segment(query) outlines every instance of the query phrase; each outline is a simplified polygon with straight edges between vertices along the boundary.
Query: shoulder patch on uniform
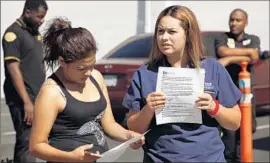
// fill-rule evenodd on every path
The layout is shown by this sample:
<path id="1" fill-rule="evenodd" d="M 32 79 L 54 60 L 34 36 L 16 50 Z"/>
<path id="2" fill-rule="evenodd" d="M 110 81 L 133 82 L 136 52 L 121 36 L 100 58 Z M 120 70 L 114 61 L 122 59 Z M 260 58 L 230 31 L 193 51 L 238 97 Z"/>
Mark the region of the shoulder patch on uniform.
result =
<path id="1" fill-rule="evenodd" d="M 5 41 L 10 42 L 14 42 L 12 41 L 16 40 L 17 37 L 15 33 L 13 32 L 7 32 L 4 37 Z"/>

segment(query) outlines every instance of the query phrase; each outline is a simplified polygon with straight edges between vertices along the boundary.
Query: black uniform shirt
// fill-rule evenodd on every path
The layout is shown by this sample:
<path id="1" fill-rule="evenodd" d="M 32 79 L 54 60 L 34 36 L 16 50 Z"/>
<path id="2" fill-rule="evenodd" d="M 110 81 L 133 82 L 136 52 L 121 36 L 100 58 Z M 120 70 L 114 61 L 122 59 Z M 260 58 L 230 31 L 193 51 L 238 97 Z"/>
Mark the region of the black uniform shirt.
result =
<path id="1" fill-rule="evenodd" d="M 216 37 L 215 44 L 216 51 L 221 46 L 225 46 L 231 48 L 258 48 L 259 51 L 260 49 L 260 41 L 259 37 L 254 35 L 250 35 L 245 33 L 243 39 L 239 41 L 235 40 L 232 34 L 228 32 L 222 34 L 218 37 Z M 226 68 L 235 84 L 238 86 L 238 75 L 241 70 L 241 66 L 238 64 L 229 64 Z M 253 66 L 249 64 L 248 67 L 248 71 L 251 72 L 251 66 Z M 220 58 L 219 56 L 216 57 Z M 217 53 L 216 53 L 217 55 L 219 54 Z"/>
<path id="2" fill-rule="evenodd" d="M 5 67 L 5 77 L 4 88 L 5 96 L 7 104 L 12 103 L 21 103 L 22 101 L 15 88 L 11 79 L 11 77 L 7 69 L 7 61 L 12 60 L 20 62 L 20 70 L 22 74 L 24 83 L 30 99 L 34 102 L 39 90 L 45 79 L 44 63 L 42 63 L 43 55 L 43 50 L 42 45 L 41 38 L 40 34 L 36 35 L 31 34 L 30 31 L 25 24 L 18 19 L 10 26 L 6 30 L 2 42 L 4 55 Z"/>

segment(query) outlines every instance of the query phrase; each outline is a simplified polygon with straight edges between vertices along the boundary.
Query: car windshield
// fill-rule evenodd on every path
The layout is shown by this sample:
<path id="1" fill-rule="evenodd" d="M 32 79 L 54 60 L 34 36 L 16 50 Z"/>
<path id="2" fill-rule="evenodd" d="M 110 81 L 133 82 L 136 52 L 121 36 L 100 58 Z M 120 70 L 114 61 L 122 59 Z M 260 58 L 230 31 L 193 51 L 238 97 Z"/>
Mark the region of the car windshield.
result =
<path id="1" fill-rule="evenodd" d="M 124 45 L 124 46 L 115 51 L 115 52 L 108 57 L 109 58 L 146 58 L 148 57 L 150 52 L 151 46 L 152 37 L 150 36 L 148 37 L 141 38 Z"/>

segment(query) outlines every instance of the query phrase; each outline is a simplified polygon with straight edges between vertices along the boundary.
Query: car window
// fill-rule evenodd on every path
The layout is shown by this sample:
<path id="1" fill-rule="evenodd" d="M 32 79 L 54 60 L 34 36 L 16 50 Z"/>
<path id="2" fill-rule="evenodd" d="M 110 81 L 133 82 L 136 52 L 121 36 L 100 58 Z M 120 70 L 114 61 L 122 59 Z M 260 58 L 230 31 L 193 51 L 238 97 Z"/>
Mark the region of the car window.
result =
<path id="1" fill-rule="evenodd" d="M 141 38 L 133 41 L 127 44 L 126 44 L 111 54 L 108 58 L 146 58 L 149 56 L 151 47 L 152 36 L 148 36 L 150 37 Z M 205 48 L 205 55 L 208 56 L 216 57 L 215 44 L 215 38 L 217 37 L 218 33 L 214 32 L 215 33 L 203 33 L 203 40 Z"/>
<path id="2" fill-rule="evenodd" d="M 148 57 L 150 52 L 151 46 L 152 37 L 150 35 L 149 37 L 141 38 L 133 41 L 129 43 L 124 45 L 124 46 L 117 50 L 111 55 L 107 58 L 146 58 Z"/>

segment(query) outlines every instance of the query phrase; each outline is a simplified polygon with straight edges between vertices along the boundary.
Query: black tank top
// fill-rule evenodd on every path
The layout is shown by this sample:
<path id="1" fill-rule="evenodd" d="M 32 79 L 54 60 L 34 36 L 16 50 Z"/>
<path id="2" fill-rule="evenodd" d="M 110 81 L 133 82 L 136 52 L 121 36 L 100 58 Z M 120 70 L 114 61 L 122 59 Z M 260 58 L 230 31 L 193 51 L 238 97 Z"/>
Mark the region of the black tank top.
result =
<path id="1" fill-rule="evenodd" d="M 67 90 L 57 76 L 53 73 L 49 78 L 53 79 L 59 86 L 61 90 L 65 96 L 66 100 L 66 105 L 64 109 L 58 114 L 54 123 L 51 130 L 49 137 L 49 144 L 54 147 L 66 151 L 71 151 L 78 147 L 82 145 L 89 144 L 94 144 L 93 148 L 89 150 L 93 152 L 99 151 L 101 154 L 109 149 L 108 148 L 105 138 L 103 130 L 100 123 L 100 118 L 104 113 L 107 103 L 105 98 L 98 84 L 94 78 L 90 75 L 90 79 L 97 89 L 100 95 L 100 99 L 96 101 L 92 102 L 86 102 L 80 101 L 74 98 Z"/>

